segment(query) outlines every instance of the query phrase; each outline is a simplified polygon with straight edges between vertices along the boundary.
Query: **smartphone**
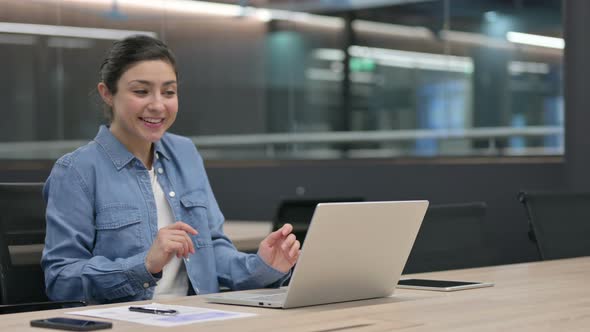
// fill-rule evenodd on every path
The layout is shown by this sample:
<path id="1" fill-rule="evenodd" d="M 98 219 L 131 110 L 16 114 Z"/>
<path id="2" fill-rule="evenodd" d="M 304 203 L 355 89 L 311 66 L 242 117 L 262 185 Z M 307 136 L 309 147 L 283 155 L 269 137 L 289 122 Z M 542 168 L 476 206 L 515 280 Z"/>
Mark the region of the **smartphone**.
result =
<path id="1" fill-rule="evenodd" d="M 493 283 L 487 282 L 474 282 L 460 281 L 444 280 L 422 279 L 403 279 L 398 282 L 397 288 L 426 290 L 443 291 L 447 292 L 452 291 L 485 287 L 489 287 L 493 286 Z"/>
<path id="2" fill-rule="evenodd" d="M 90 331 L 104 329 L 108 329 L 112 328 L 112 323 L 108 322 L 97 321 L 76 319 L 67 318 L 59 317 L 44 319 L 36 320 L 32 320 L 30 323 L 31 326 L 36 327 L 41 327 L 55 329 L 74 331 Z"/>

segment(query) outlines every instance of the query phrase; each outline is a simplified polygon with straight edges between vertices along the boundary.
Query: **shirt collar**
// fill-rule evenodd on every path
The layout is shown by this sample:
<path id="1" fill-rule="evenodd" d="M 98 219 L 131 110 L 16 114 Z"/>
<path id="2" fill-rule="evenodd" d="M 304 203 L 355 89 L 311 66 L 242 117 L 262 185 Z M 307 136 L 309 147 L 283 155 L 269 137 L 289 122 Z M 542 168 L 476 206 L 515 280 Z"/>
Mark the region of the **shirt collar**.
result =
<path id="1" fill-rule="evenodd" d="M 154 151 L 156 155 L 157 156 L 161 156 L 168 160 L 170 159 L 169 154 L 163 143 L 162 145 L 162 140 L 160 140 L 154 143 Z"/>
<path id="2" fill-rule="evenodd" d="M 101 124 L 99 131 L 94 139 L 94 141 L 102 147 L 113 163 L 117 170 L 120 170 L 136 158 L 133 154 L 129 152 L 127 148 L 112 134 L 107 126 Z M 154 143 L 154 149 L 155 153 L 169 160 L 169 155 L 160 140 Z"/>

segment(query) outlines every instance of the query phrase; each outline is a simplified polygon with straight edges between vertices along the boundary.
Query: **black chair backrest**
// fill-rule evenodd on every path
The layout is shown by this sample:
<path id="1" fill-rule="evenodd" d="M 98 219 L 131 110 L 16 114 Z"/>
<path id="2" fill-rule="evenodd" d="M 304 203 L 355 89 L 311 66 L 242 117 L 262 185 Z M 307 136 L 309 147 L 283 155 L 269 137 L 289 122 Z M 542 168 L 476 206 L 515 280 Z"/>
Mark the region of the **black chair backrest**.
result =
<path id="1" fill-rule="evenodd" d="M 570 192 L 530 192 L 522 191 L 518 196 L 520 201 L 525 207 L 528 219 L 540 256 L 544 260 L 566 258 L 590 255 L 590 193 Z"/>
<path id="2" fill-rule="evenodd" d="M 0 315 L 24 312 L 50 310 L 68 308 L 82 307 L 88 305 L 83 301 L 58 301 L 54 302 L 42 302 L 24 303 L 4 305 L 0 305 Z"/>
<path id="3" fill-rule="evenodd" d="M 320 203 L 349 202 L 357 202 L 364 201 L 364 198 L 360 197 L 340 197 L 342 198 L 333 197 L 329 198 L 297 199 L 290 199 L 284 200 L 280 203 L 275 217 L 273 221 L 273 231 L 278 229 L 286 223 L 291 223 L 294 229 L 293 232 L 302 245 L 316 207 Z"/>
<path id="4" fill-rule="evenodd" d="M 484 202 L 468 202 L 470 203 L 435 205 L 429 206 L 404 270 L 404 274 L 485 266 L 493 264 L 491 252 L 485 242 L 485 233 L 484 228 L 487 206 Z"/>
<path id="5" fill-rule="evenodd" d="M 40 259 L 45 237 L 45 203 L 42 196 L 43 183 L 0 183 L 0 234 L 0 304 L 11 304 L 48 301 L 45 292 L 44 275 L 40 265 Z"/>

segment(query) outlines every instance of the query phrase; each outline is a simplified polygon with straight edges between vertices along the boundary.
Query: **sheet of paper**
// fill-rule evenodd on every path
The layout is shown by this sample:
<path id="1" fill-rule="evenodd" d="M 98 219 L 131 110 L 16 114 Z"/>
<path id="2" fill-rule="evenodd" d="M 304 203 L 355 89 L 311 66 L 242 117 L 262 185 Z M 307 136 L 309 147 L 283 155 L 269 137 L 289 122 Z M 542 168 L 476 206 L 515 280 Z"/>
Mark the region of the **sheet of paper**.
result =
<path id="1" fill-rule="evenodd" d="M 79 311 L 67 312 L 67 314 L 87 316 L 115 320 L 122 320 L 142 324 L 166 327 L 170 327 L 195 323 L 219 320 L 223 320 L 248 317 L 254 316 L 257 314 L 215 310 L 205 308 L 174 305 L 168 305 L 156 303 L 141 305 L 145 307 L 161 309 L 173 309 L 178 311 L 178 314 L 171 316 L 135 312 L 129 311 L 129 305 L 107 308 L 94 309 Z"/>

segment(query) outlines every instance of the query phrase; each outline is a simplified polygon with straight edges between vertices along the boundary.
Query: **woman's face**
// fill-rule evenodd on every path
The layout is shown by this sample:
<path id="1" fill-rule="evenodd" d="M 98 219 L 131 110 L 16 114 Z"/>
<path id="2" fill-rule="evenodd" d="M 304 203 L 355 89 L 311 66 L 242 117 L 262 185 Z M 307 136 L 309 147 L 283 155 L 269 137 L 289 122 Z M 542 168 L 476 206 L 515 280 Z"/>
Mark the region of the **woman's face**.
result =
<path id="1" fill-rule="evenodd" d="M 113 118 L 110 130 L 117 138 L 133 152 L 147 148 L 151 148 L 151 143 L 158 141 L 175 121 L 178 110 L 177 85 L 175 70 L 169 63 L 161 60 L 140 61 L 127 69 L 117 82 L 117 92 L 114 96 L 108 93 L 102 96 L 113 108 Z"/>

